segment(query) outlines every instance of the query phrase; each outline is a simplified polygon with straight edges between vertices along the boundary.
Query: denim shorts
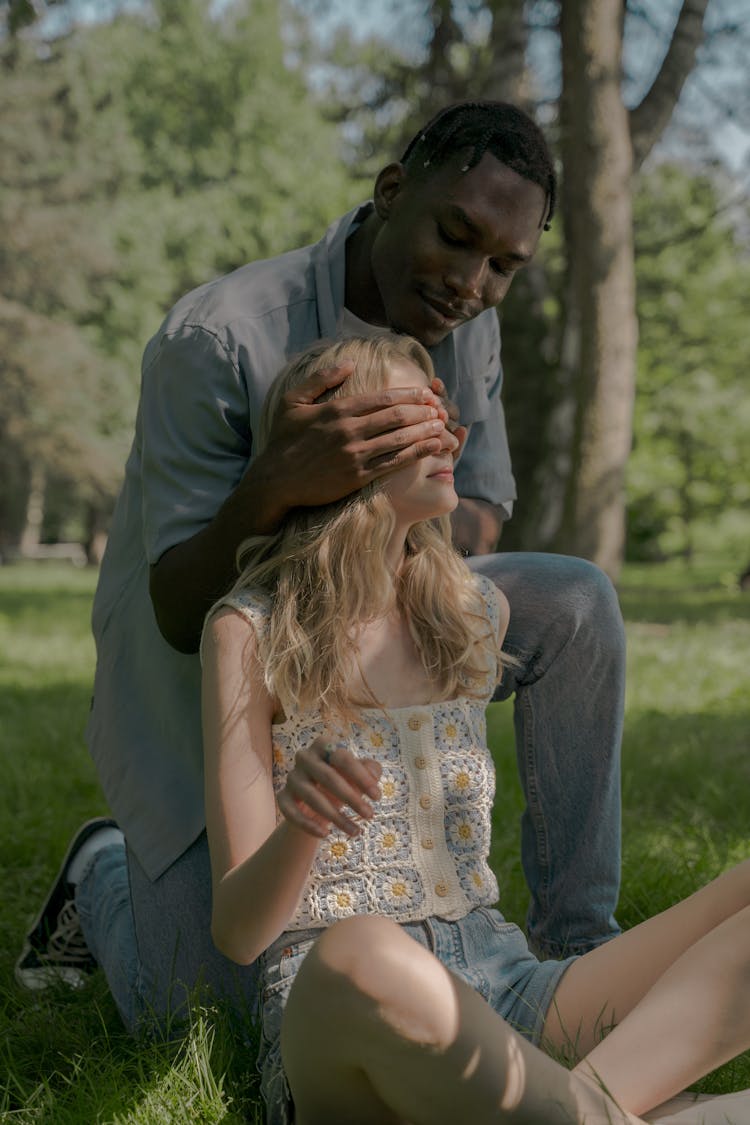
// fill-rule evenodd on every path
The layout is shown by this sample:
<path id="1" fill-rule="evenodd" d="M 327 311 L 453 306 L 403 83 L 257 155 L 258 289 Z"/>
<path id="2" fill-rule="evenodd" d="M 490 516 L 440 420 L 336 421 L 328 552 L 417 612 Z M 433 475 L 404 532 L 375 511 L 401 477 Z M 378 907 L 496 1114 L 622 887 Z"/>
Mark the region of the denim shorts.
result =
<path id="1" fill-rule="evenodd" d="M 530 951 L 524 934 L 515 924 L 507 923 L 497 910 L 479 907 L 457 921 L 429 918 L 421 922 L 402 924 L 402 929 L 436 956 L 443 965 L 477 991 L 503 1019 L 534 1045 L 539 1043 L 548 1009 L 563 973 L 576 958 L 541 961 Z M 262 1092 L 266 1105 L 268 1125 L 290 1125 L 294 1120 L 293 1104 L 281 1059 L 280 1039 L 283 1010 L 297 971 L 322 929 L 284 933 L 263 955 L 261 982 L 261 1043 L 258 1060 Z"/>

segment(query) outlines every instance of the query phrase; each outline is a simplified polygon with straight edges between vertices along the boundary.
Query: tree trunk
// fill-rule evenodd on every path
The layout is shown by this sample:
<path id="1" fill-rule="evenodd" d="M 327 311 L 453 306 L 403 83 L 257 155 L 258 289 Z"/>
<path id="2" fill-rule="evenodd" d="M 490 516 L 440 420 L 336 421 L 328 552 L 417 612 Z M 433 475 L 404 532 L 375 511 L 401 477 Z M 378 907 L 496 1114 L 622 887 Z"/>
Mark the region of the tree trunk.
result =
<path id="1" fill-rule="evenodd" d="M 99 504 L 93 501 L 86 506 L 85 535 L 85 541 L 83 545 L 86 557 L 86 563 L 90 566 L 100 566 L 107 543 L 107 531 L 110 513 Z"/>
<path id="2" fill-rule="evenodd" d="M 44 510 L 45 474 L 39 463 L 32 463 L 24 526 L 20 538 L 20 552 L 22 556 L 32 556 L 37 553 L 40 544 Z"/>
<path id="3" fill-rule="evenodd" d="M 525 0 L 490 0 L 488 7 L 492 22 L 489 38 L 489 56 L 483 96 L 493 99 L 512 102 L 533 114 L 534 104 L 534 93 L 527 61 L 528 31 L 524 16 Z"/>
<path id="4" fill-rule="evenodd" d="M 633 160 L 628 118 L 621 96 L 622 0 L 562 0 L 561 29 L 563 84 L 561 107 L 561 145 L 565 176 L 562 205 L 568 255 L 568 317 L 579 327 L 572 343 L 571 380 L 575 399 L 574 440 L 557 548 L 595 561 L 614 577 L 618 573 L 624 553 L 624 474 L 631 443 L 637 338 L 631 196 Z"/>

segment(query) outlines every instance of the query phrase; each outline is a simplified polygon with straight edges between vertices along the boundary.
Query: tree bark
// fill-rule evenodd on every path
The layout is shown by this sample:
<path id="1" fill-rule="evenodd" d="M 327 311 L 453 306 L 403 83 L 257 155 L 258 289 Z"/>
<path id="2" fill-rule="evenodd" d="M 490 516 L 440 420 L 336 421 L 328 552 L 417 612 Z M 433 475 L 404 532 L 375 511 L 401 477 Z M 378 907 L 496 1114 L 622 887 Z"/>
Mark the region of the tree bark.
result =
<path id="1" fill-rule="evenodd" d="M 561 31 L 563 86 L 561 105 L 561 145 L 565 179 L 562 203 L 568 262 L 568 317 L 578 324 L 577 341 L 572 347 L 571 380 L 575 404 L 574 441 L 557 549 L 588 557 L 616 578 L 624 553 L 624 474 L 631 443 L 637 337 L 631 197 L 633 162 L 628 116 L 621 98 L 622 0 L 562 0 Z"/>
<path id="2" fill-rule="evenodd" d="M 533 113 L 533 89 L 527 62 L 528 30 L 525 20 L 525 0 L 490 0 L 488 7 L 491 18 L 491 28 L 489 38 L 489 55 L 484 96 L 493 99 L 512 102 Z"/>

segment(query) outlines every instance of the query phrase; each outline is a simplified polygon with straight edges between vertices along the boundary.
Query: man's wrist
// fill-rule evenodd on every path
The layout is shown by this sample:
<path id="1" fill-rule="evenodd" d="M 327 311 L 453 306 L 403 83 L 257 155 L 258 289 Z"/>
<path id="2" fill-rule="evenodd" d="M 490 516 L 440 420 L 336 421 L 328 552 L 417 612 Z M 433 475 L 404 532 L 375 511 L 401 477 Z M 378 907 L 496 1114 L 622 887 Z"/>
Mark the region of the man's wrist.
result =
<path id="1" fill-rule="evenodd" d="M 236 519 L 239 527 L 245 529 L 239 540 L 253 534 L 271 534 L 277 529 L 283 518 L 293 505 L 286 496 L 278 475 L 267 462 L 263 455 L 259 455 L 250 464 L 238 487 L 229 499 L 226 506 L 231 509 L 231 518 Z"/>

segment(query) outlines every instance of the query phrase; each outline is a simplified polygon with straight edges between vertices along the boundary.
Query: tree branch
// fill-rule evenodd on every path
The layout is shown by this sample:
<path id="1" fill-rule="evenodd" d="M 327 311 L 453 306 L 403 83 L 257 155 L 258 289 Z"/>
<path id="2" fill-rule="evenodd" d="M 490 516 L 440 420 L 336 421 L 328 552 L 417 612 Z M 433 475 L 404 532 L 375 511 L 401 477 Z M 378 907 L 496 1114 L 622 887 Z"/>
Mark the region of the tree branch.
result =
<path id="1" fill-rule="evenodd" d="M 635 171 L 639 168 L 667 126 L 680 96 L 685 81 L 693 68 L 697 51 L 703 40 L 703 23 L 709 0 L 683 0 L 682 5 L 668 49 L 658 73 L 649 90 L 640 103 L 630 114 L 630 122 Z"/>

